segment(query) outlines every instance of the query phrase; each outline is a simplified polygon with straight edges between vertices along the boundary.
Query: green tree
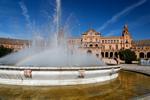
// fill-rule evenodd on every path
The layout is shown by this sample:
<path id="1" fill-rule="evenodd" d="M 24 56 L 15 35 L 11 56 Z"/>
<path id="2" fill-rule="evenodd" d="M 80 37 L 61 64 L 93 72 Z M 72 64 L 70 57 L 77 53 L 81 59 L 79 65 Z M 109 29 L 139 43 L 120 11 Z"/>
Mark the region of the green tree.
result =
<path id="1" fill-rule="evenodd" d="M 125 60 L 125 63 L 129 64 L 133 63 L 131 62 L 136 60 L 136 56 L 135 52 L 130 50 L 131 49 L 126 49 L 124 50 L 120 50 L 119 55 L 121 60 Z"/>
<path id="2" fill-rule="evenodd" d="M 14 49 L 7 48 L 2 45 L 0 47 L 0 57 L 2 57 L 14 51 L 12 50 Z"/>

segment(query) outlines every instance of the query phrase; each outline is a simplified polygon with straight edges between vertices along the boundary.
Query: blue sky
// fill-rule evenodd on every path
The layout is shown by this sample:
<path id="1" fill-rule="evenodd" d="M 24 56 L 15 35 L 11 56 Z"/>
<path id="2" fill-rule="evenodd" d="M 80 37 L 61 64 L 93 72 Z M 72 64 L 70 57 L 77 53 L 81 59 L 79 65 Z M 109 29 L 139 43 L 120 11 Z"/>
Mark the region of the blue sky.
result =
<path id="1" fill-rule="evenodd" d="M 62 14 L 61 18 L 62 26 L 66 23 L 70 26 L 70 32 L 72 36 L 77 37 L 81 36 L 81 32 L 82 33 L 86 31 L 90 28 L 92 28 L 102 33 L 103 36 L 117 36 L 121 35 L 122 29 L 124 25 L 124 24 L 128 24 L 129 30 L 132 35 L 133 39 L 150 39 L 150 0 L 61 0 L 62 2 Z M 36 27 L 35 30 L 43 34 L 47 34 L 45 30 L 48 30 L 50 25 L 49 25 L 53 20 L 55 5 L 56 5 L 55 0 L 0 0 L 0 37 L 18 38 L 27 39 L 31 39 L 32 37 L 31 27 Z"/>

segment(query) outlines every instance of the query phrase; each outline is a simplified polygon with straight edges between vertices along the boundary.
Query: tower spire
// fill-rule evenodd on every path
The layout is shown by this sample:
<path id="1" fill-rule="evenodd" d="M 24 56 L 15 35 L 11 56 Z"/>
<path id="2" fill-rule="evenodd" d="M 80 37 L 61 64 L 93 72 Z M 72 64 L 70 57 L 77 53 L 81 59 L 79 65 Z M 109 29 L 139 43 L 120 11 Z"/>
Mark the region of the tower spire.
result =
<path id="1" fill-rule="evenodd" d="M 124 30 L 128 30 L 128 25 L 126 23 L 124 26 Z"/>
<path id="2" fill-rule="evenodd" d="M 122 36 L 127 35 L 129 35 L 128 26 L 129 25 L 125 24 L 123 29 Z"/>

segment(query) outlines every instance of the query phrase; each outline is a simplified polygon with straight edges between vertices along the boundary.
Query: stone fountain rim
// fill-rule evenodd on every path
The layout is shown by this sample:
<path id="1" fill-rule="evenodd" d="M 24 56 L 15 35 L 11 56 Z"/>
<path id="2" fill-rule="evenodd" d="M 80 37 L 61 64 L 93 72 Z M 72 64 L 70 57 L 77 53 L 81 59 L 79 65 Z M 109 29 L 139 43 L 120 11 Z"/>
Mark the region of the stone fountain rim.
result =
<path id="1" fill-rule="evenodd" d="M 121 67 L 117 65 L 109 66 L 106 65 L 102 66 L 86 66 L 82 67 L 84 66 L 78 67 L 74 66 L 70 67 L 64 66 L 66 67 L 38 67 L 34 66 L 36 67 L 28 66 L 14 66 L 0 65 L 0 70 L 36 70 L 34 71 L 39 70 L 37 71 L 41 70 L 42 72 L 42 70 L 49 71 L 59 71 L 57 70 L 62 71 L 67 71 L 82 70 L 98 70 L 113 69 L 117 69 Z"/>

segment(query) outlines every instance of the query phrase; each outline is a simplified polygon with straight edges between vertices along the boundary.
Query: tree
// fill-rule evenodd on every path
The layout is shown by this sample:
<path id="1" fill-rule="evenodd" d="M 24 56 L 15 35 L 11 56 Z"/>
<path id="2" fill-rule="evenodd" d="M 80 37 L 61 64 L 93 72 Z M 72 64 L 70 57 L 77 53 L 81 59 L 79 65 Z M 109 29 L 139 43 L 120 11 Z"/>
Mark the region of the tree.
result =
<path id="1" fill-rule="evenodd" d="M 130 50 L 131 49 L 127 49 L 123 50 L 120 50 L 119 55 L 121 60 L 125 60 L 125 63 L 130 64 L 132 63 L 132 61 L 136 60 L 136 56 L 135 52 Z"/>
<path id="2" fill-rule="evenodd" d="M 0 47 L 0 57 L 2 57 L 14 51 L 12 50 L 14 49 L 7 48 L 2 45 Z"/>

